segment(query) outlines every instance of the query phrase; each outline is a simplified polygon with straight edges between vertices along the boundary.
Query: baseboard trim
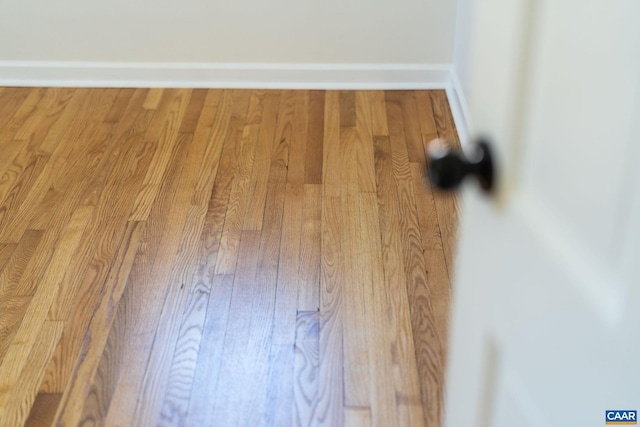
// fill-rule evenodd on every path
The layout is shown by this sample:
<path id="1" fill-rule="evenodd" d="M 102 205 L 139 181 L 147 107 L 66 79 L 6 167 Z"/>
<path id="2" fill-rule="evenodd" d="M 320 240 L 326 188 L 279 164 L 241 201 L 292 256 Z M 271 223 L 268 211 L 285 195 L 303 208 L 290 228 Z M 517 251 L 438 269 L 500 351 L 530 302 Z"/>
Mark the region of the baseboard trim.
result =
<path id="1" fill-rule="evenodd" d="M 456 127 L 459 138 L 462 146 L 465 147 L 470 143 L 469 124 L 469 110 L 466 98 L 456 71 L 452 66 L 450 73 L 450 78 L 446 88 L 447 96 Z"/>
<path id="2" fill-rule="evenodd" d="M 247 63 L 134 63 L 30 61 L 0 61 L 0 86 L 111 87 L 257 88 L 274 89 L 444 89 L 450 84 L 450 64 L 269 64 Z"/>

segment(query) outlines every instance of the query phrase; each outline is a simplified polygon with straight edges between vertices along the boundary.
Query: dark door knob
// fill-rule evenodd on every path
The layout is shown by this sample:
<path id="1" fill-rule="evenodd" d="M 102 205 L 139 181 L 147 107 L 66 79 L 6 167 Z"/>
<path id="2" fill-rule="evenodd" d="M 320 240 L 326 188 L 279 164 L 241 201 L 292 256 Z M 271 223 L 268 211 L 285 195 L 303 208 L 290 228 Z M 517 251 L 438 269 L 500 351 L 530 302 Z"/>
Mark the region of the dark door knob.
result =
<path id="1" fill-rule="evenodd" d="M 494 178 L 493 163 L 488 143 L 484 140 L 478 140 L 474 145 L 473 153 L 468 156 L 466 156 L 461 153 L 452 152 L 447 144 L 438 139 L 430 142 L 427 148 L 428 160 L 428 173 L 432 185 L 438 188 L 447 190 L 457 188 L 462 181 L 468 176 L 471 175 L 476 177 L 482 189 L 487 192 L 491 192 L 494 184 Z"/>

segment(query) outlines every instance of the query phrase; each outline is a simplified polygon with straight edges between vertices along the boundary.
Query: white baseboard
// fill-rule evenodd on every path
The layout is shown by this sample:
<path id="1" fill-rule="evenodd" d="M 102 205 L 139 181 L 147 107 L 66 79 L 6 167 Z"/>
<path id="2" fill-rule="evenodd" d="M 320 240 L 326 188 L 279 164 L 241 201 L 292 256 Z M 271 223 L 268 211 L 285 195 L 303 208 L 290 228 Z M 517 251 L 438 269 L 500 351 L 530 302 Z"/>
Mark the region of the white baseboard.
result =
<path id="1" fill-rule="evenodd" d="M 457 74 L 455 68 L 451 68 L 450 79 L 446 87 L 447 96 L 455 123 L 459 138 L 462 146 L 465 147 L 470 143 L 469 126 L 469 109 L 465 95 Z"/>
<path id="2" fill-rule="evenodd" d="M 113 87 L 168 87 L 310 89 L 441 89 L 450 84 L 450 64 L 270 64 L 248 63 L 130 63 L 90 62 L 12 61 L 0 61 L 0 86 Z"/>
<path id="3" fill-rule="evenodd" d="M 455 69 L 448 64 L 314 64 L 220 63 L 216 64 L 202 63 L 124 63 L 90 62 L 16 61 L 0 61 L 0 86 L 108 87 L 262 88 L 269 89 L 445 89 L 462 146 L 469 144 L 468 109 L 466 99 Z"/>

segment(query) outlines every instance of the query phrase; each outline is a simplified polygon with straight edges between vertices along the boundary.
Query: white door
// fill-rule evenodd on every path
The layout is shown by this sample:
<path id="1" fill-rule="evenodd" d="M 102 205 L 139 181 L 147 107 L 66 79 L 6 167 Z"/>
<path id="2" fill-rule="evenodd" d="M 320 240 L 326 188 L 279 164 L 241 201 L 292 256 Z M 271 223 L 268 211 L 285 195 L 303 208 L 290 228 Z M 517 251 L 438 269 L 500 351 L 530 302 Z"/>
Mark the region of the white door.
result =
<path id="1" fill-rule="evenodd" d="M 487 135 L 492 142 L 500 185 L 494 198 L 483 197 L 477 186 L 469 184 L 463 189 L 463 215 L 457 259 L 445 421 L 447 427 L 508 426 L 605 426 L 605 410 L 636 410 L 640 413 L 640 6 L 639 0 L 476 0 L 473 39 L 471 106 L 472 133 Z"/>

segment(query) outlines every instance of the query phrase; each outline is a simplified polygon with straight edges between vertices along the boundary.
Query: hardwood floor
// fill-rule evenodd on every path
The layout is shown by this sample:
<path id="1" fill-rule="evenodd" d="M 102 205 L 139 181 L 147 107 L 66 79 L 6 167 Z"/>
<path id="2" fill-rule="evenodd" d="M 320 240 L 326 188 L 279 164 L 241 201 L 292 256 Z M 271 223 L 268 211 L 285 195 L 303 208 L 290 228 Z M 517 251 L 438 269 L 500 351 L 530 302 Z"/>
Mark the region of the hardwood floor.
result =
<path id="1" fill-rule="evenodd" d="M 231 90 L 0 88 L 0 425 L 215 426 L 440 426 L 452 263 L 458 212 L 456 196 L 434 193 L 424 181 L 424 143 L 438 136 L 458 141 L 444 91 L 293 91 Z"/>

